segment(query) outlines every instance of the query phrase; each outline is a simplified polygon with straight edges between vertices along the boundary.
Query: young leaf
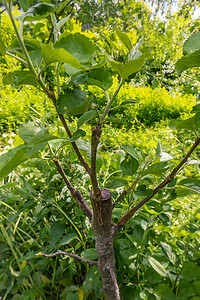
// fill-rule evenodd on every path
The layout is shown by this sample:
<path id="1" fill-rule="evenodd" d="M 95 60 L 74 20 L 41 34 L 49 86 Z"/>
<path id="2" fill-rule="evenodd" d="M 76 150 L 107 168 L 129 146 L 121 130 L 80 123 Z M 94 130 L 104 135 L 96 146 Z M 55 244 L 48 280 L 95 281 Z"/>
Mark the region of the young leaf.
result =
<path id="1" fill-rule="evenodd" d="M 84 68 L 79 62 L 77 59 L 64 49 L 62 48 L 54 48 L 52 43 L 48 43 L 50 44 L 43 44 L 41 47 L 41 53 L 46 65 L 50 64 L 54 62 L 62 62 L 66 63 L 75 68 L 81 70 L 85 69 Z"/>
<path id="2" fill-rule="evenodd" d="M 110 73 L 103 69 L 98 69 L 94 70 L 91 70 L 88 74 L 88 76 L 87 83 L 91 85 L 95 85 L 101 88 L 105 91 L 106 91 L 112 86 L 113 82 L 112 75 L 111 77 Z"/>
<path id="3" fill-rule="evenodd" d="M 120 165 L 120 168 L 124 174 L 131 176 L 133 176 L 136 172 L 139 166 L 139 164 L 137 160 L 133 157 L 131 157 L 131 158 L 127 160 L 123 160 Z"/>
<path id="4" fill-rule="evenodd" d="M 18 17 L 17 18 L 22 21 L 31 21 L 29 22 L 41 20 L 47 17 L 49 14 L 54 12 L 55 8 L 55 6 L 51 4 L 45 3 L 39 3 L 35 5 L 30 7 L 26 12 L 22 14 Z"/>
<path id="5" fill-rule="evenodd" d="M 132 74 L 137 72 L 141 69 L 144 64 L 146 60 L 147 59 L 143 56 L 142 56 L 138 58 L 127 62 L 126 64 L 118 63 L 120 62 L 110 61 L 110 63 L 111 67 L 116 71 L 119 73 L 122 78 L 126 78 Z"/>
<path id="6" fill-rule="evenodd" d="M 183 53 L 186 54 L 190 54 L 198 50 L 200 50 L 200 31 L 199 31 L 195 33 L 188 38 L 184 44 L 183 49 Z"/>
<path id="7" fill-rule="evenodd" d="M 149 257 L 148 259 L 150 264 L 157 273 L 163 277 L 166 277 L 167 276 L 167 272 L 163 267 L 157 260 L 152 257 Z"/>
<path id="8" fill-rule="evenodd" d="M 89 111 L 84 113 L 79 119 L 77 123 L 77 127 L 79 128 L 84 124 L 86 123 L 97 115 L 96 111 L 92 110 Z"/>
<path id="9" fill-rule="evenodd" d="M 140 163 L 144 160 L 143 159 L 141 155 L 138 151 L 134 149 L 132 145 L 122 145 L 122 148 L 133 157 Z"/>
<path id="10" fill-rule="evenodd" d="M 84 113 L 88 105 L 89 101 L 89 99 L 87 99 L 87 92 L 80 89 L 81 88 L 76 87 L 75 86 L 73 90 L 69 89 L 64 90 L 64 94 L 60 94 L 58 100 L 57 105 L 58 103 L 58 109 L 61 114 L 76 115 L 78 115 Z"/>
<path id="11" fill-rule="evenodd" d="M 81 64 L 85 64 L 92 61 L 95 55 L 99 50 L 98 48 L 90 39 L 83 35 L 79 33 L 74 33 L 76 34 L 71 34 L 66 36 L 66 37 L 61 38 L 54 46 L 56 48 L 63 48 L 79 61 Z"/>
<path id="12" fill-rule="evenodd" d="M 169 258 L 170 262 L 174 265 L 176 264 L 176 255 L 173 251 L 172 247 L 168 244 L 163 242 L 160 242 L 162 249 L 166 256 Z"/>
<path id="13" fill-rule="evenodd" d="M 177 75 L 181 75 L 182 72 L 190 68 L 196 67 L 200 67 L 200 50 L 199 50 L 192 53 L 185 56 L 184 56 L 178 60 L 175 66 L 176 72 L 179 74 Z"/>
<path id="14" fill-rule="evenodd" d="M 156 158 L 161 156 L 162 154 L 162 146 L 159 140 L 158 143 L 156 147 L 156 152 L 155 156 Z"/>
<path id="15" fill-rule="evenodd" d="M 116 33 L 118 37 L 124 46 L 130 51 L 133 47 L 133 46 L 130 39 L 129 38 L 127 34 L 120 31 L 121 30 L 116 29 Z"/>

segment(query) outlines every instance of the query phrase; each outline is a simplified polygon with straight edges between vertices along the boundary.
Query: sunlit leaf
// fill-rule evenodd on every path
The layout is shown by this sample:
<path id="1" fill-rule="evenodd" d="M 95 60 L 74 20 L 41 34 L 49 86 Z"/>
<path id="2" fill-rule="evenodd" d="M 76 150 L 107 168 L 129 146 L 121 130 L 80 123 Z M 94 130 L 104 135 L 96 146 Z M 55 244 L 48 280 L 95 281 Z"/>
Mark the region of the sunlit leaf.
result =
<path id="1" fill-rule="evenodd" d="M 176 255 L 173 250 L 171 246 L 169 244 L 162 242 L 160 242 L 162 248 L 164 253 L 165 253 L 165 254 L 169 259 L 172 264 L 175 265 L 176 261 Z"/>
<path id="2" fill-rule="evenodd" d="M 99 50 L 98 48 L 90 39 L 83 35 L 79 33 L 74 33 L 76 34 L 71 34 L 66 36 L 66 37 L 61 38 L 54 46 L 56 48 L 63 48 L 79 61 L 81 64 L 85 64 L 92 61 L 95 55 Z"/>
<path id="3" fill-rule="evenodd" d="M 125 64 L 119 63 L 120 62 L 110 61 L 110 63 L 111 67 L 116 71 L 119 73 L 122 78 L 126 78 L 132 74 L 137 72 L 141 69 L 144 64 L 146 60 L 146 58 L 142 56 L 137 59 L 136 59 L 129 61 Z"/>
<path id="4" fill-rule="evenodd" d="M 182 186 L 194 192 L 200 193 L 200 180 L 193 178 L 190 178 L 186 179 L 181 180 L 183 181 L 178 182 L 178 186 Z"/>
<path id="5" fill-rule="evenodd" d="M 135 149 L 134 149 L 133 145 L 123 145 L 122 143 L 122 148 L 133 157 L 139 162 L 142 162 L 143 160 L 143 159 L 140 153 Z"/>
<path id="6" fill-rule="evenodd" d="M 200 50 L 200 31 L 198 32 L 197 32 L 192 35 L 188 38 L 184 44 L 183 49 L 184 56 L 186 54 L 190 54 L 198 50 Z"/>
<path id="7" fill-rule="evenodd" d="M 192 53 L 185 56 L 184 56 L 178 60 L 175 66 L 176 72 L 179 74 L 177 75 L 181 75 L 182 72 L 188 69 L 195 67 L 200 67 L 200 50 L 199 50 Z"/>
<path id="8" fill-rule="evenodd" d="M 163 277 L 166 277 L 167 276 L 167 272 L 163 267 L 157 260 L 152 257 L 149 257 L 148 259 L 150 264 L 157 273 Z"/>
<path id="9" fill-rule="evenodd" d="M 134 47 L 133 46 L 131 42 L 131 41 L 126 33 L 119 31 L 121 30 L 116 29 L 116 33 L 118 37 L 124 46 L 130 50 Z"/>
<path id="10" fill-rule="evenodd" d="M 53 46 L 53 43 L 48 43 L 50 44 L 43 44 L 41 47 L 41 53 L 44 60 L 47 65 L 52 63 L 55 62 L 63 62 L 68 64 L 72 67 L 81 70 L 85 69 L 84 68 L 78 61 L 77 59 L 64 49 L 62 48 L 56 48 L 56 50 Z"/>

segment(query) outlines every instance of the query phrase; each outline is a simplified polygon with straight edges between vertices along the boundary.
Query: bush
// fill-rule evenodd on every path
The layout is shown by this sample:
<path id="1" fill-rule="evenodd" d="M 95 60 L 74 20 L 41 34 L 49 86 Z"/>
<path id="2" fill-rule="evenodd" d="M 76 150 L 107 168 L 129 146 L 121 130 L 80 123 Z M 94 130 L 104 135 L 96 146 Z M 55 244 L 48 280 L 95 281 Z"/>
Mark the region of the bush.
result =
<path id="1" fill-rule="evenodd" d="M 174 119 L 179 118 L 181 114 L 188 114 L 192 109 L 195 103 L 195 96 L 191 95 L 186 95 L 182 96 L 177 92 L 173 92 L 173 94 L 168 91 L 163 87 L 152 89 L 150 86 L 146 87 L 137 87 L 130 84 L 126 83 L 121 89 L 111 111 L 110 111 L 108 120 L 112 123 L 116 125 L 120 128 L 124 125 L 126 127 L 131 128 L 135 124 L 139 125 L 140 122 L 145 126 L 150 126 L 155 125 L 156 122 L 160 122 L 162 120 Z M 93 87 L 89 90 L 95 93 L 98 106 L 103 106 L 106 100 L 105 95 L 98 89 Z M 112 94 L 118 83 L 117 77 L 113 79 L 114 83 L 113 85 L 109 90 L 109 94 Z M 122 104 L 125 100 L 136 100 L 131 103 L 126 104 L 126 106 Z"/>

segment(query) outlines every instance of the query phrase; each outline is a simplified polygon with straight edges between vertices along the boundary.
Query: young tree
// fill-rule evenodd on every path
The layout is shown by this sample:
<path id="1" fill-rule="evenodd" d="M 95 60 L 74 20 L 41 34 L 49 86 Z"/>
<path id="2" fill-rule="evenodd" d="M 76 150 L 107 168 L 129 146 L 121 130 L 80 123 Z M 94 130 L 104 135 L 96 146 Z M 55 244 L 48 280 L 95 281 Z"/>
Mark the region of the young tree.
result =
<path id="1" fill-rule="evenodd" d="M 123 191 L 113 203 L 111 191 L 105 188 L 98 179 L 97 164 L 98 146 L 100 142 L 102 131 L 106 125 L 105 121 L 120 89 L 127 77 L 137 72 L 143 67 L 148 56 L 147 53 L 138 52 L 139 44 L 133 47 L 132 42 L 125 33 L 117 31 L 118 38 L 127 49 L 126 61 L 122 63 L 115 61 L 100 50 L 90 39 L 79 33 L 73 34 L 59 33 L 62 26 L 67 22 L 68 18 L 56 19 L 55 13 L 60 14 L 57 10 L 61 8 L 50 4 L 40 3 L 33 6 L 18 17 L 21 23 L 19 29 L 12 14 L 12 0 L 3 1 L 15 32 L 15 37 L 8 49 L 0 39 L 0 54 L 11 56 L 21 64 L 21 70 L 8 73 L 3 79 L 4 84 L 27 85 L 33 85 L 45 93 L 53 104 L 59 118 L 68 136 L 64 141 L 70 143 L 80 163 L 90 177 L 92 188 L 90 195 L 91 207 L 79 191 L 74 188 L 62 167 L 58 157 L 54 157 L 53 161 L 71 194 L 90 221 L 96 237 L 96 248 L 98 255 L 98 261 L 87 260 L 79 256 L 62 251 L 58 251 L 53 254 L 40 254 L 47 257 L 52 257 L 60 254 L 67 255 L 90 264 L 97 265 L 100 271 L 106 300 L 120 299 L 120 293 L 117 281 L 115 267 L 115 258 L 113 243 L 118 232 L 140 208 L 165 187 L 172 183 L 177 173 L 186 165 L 189 158 L 200 142 L 200 113 L 199 106 L 194 107 L 194 116 L 188 120 L 175 122 L 171 125 L 178 130 L 183 129 L 193 130 L 197 137 L 191 148 L 175 166 L 170 157 L 164 159 L 160 143 L 158 143 L 155 157 L 149 161 L 142 156 L 132 145 L 123 145 L 123 149 L 127 153 L 128 159 L 124 159 L 121 163 L 121 169 L 125 177 L 135 179 Z M 4 178 L 16 167 L 32 157 L 46 146 L 48 141 L 62 138 L 48 134 L 48 128 L 39 129 L 27 123 L 20 130 L 20 136 L 25 143 L 2 155 L 0 159 L 0 178 Z M 143 176 L 150 174 L 157 176 L 152 189 L 147 192 L 146 196 L 133 206 L 120 218 L 116 224 L 112 222 L 112 211 L 116 204 L 121 202 L 124 196 L 134 190 Z M 26 22 L 33 22 L 31 26 L 35 26 L 36 21 L 48 18 L 52 26 L 53 42 L 49 39 L 42 44 L 37 38 L 23 38 L 23 27 Z M 196 57 L 199 57 L 199 45 L 195 35 L 186 43 L 185 50 L 189 54 L 177 63 L 177 69 L 180 73 L 187 68 L 196 66 Z M 84 156 L 78 146 L 78 140 L 86 135 L 81 126 L 92 121 L 90 148 L 88 156 Z M 103 108 L 98 107 L 98 102 L 94 105 L 91 94 L 82 88 L 90 85 L 95 85 L 103 90 L 107 98 L 107 102 Z M 179 186 L 190 189 L 199 189 L 199 180 L 185 179 L 179 182 Z M 111 98 L 107 91 L 113 85 L 111 73 L 113 71 L 119 74 L 119 84 Z M 55 64 L 55 79 L 50 84 L 46 75 L 47 66 Z M 77 129 L 72 135 L 67 120 L 72 116 L 77 118 Z M 61 79 L 60 74 L 68 74 L 68 80 L 61 85 Z M 191 39 L 195 40 L 196 44 L 192 43 Z"/>

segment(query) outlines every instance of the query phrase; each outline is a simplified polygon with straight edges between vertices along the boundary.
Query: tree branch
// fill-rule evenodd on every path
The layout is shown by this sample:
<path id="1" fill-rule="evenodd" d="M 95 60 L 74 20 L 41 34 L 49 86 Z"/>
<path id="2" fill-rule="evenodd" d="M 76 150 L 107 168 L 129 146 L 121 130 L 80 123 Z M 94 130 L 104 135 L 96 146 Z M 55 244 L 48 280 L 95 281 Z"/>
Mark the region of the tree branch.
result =
<path id="1" fill-rule="evenodd" d="M 177 173 L 186 162 L 189 157 L 199 144 L 200 142 L 200 137 L 198 137 L 191 148 L 185 156 L 181 161 L 172 171 L 158 186 L 154 189 L 152 193 L 144 198 L 135 206 L 128 212 L 122 216 L 122 217 L 118 222 L 116 226 L 116 232 L 131 218 L 136 211 L 148 201 L 157 193 L 159 189 L 161 189 L 165 186 L 172 181 Z"/>
<path id="2" fill-rule="evenodd" d="M 64 117 L 58 110 L 56 102 L 56 98 L 54 92 L 55 91 L 47 91 L 47 94 L 48 96 L 52 101 L 59 117 L 62 123 L 69 138 L 73 137 L 72 136 L 72 135 Z M 77 146 L 75 142 L 71 142 L 71 144 L 74 149 L 81 163 L 85 169 L 87 173 L 91 176 L 91 170 L 90 168 L 84 159 L 80 152 L 80 151 Z"/>
<path id="3" fill-rule="evenodd" d="M 94 261 L 86 259 L 74 254 L 68 253 L 64 251 L 59 250 L 55 253 L 51 254 L 38 253 L 38 255 L 41 255 L 45 257 L 53 257 L 61 254 L 66 255 L 73 258 L 78 260 L 81 261 L 82 261 L 89 264 L 98 266 L 98 261 Z"/>
<path id="4" fill-rule="evenodd" d="M 97 125 L 97 127 L 93 127 L 92 130 L 91 148 L 91 179 L 93 190 L 95 200 L 96 199 L 97 199 L 101 196 L 101 192 L 99 187 L 97 179 L 96 166 L 96 162 L 97 148 L 99 143 L 102 130 L 101 129 L 101 125 Z"/>
<path id="5" fill-rule="evenodd" d="M 74 188 L 68 179 L 62 167 L 59 162 L 55 157 L 53 160 L 53 161 L 55 164 L 60 175 L 61 175 L 65 182 L 67 187 L 69 190 L 71 194 L 75 199 L 81 209 L 82 209 L 89 219 L 91 222 L 93 215 L 92 210 L 88 205 L 79 191 Z"/>
<path id="6" fill-rule="evenodd" d="M 115 205 L 120 202 L 122 198 L 126 195 L 128 191 L 131 191 L 135 185 L 139 180 L 141 176 L 139 175 L 138 175 L 132 184 L 128 189 L 124 189 L 123 191 L 119 196 L 115 202 L 113 206 L 113 209 Z"/>

